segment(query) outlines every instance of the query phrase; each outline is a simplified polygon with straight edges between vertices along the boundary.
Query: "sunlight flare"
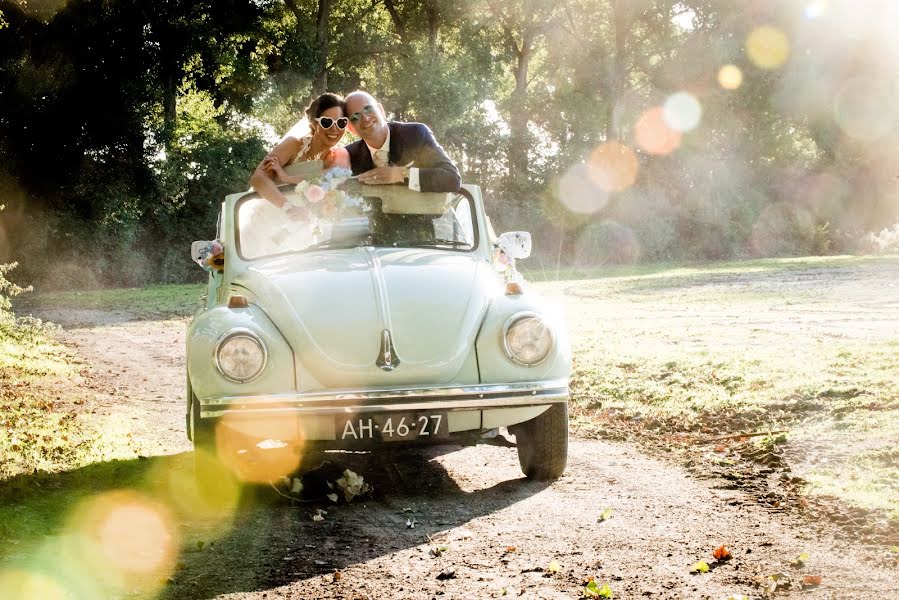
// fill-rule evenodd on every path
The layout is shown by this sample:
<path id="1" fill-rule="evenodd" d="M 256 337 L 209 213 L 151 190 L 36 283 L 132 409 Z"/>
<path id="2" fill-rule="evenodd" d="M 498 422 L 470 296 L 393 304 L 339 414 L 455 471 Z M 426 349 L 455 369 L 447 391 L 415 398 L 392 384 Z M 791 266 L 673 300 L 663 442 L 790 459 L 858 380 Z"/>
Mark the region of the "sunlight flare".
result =
<path id="1" fill-rule="evenodd" d="M 68 600 L 72 595 L 57 582 L 43 574 L 19 569 L 0 573 L 0 588 L 5 598 L 14 598 L 18 600 Z"/>
<path id="2" fill-rule="evenodd" d="M 639 168 L 639 162 L 633 150 L 622 143 L 611 141 L 599 146 L 592 152 L 588 160 L 589 172 L 592 179 L 601 189 L 610 192 L 621 192 L 634 184 Z"/>
<path id="3" fill-rule="evenodd" d="M 70 558 L 83 563 L 84 570 L 111 589 L 139 589 L 144 592 L 150 592 L 158 588 L 174 569 L 179 542 L 173 518 L 166 507 L 134 491 L 128 490 L 116 490 L 91 498 L 78 507 L 69 526 L 76 542 Z"/>
<path id="4" fill-rule="evenodd" d="M 596 185 L 591 174 L 591 167 L 581 161 L 569 168 L 558 181 L 557 188 L 558 199 L 571 213 L 584 214 L 592 214 L 603 208 L 608 203 L 608 193 Z"/>
<path id="5" fill-rule="evenodd" d="M 682 139 L 682 134 L 670 127 L 665 119 L 663 108 L 657 106 L 649 109 L 642 114 L 635 124 L 635 140 L 638 147 L 649 154 L 656 155 L 668 155 L 679 147 Z"/>
<path id="6" fill-rule="evenodd" d="M 847 81 L 838 93 L 834 101 L 834 118 L 843 132 L 855 139 L 866 141 L 873 141 L 886 135 L 895 127 L 897 113 L 896 104 L 899 99 L 899 88 L 889 82 L 858 77 Z"/>
<path id="7" fill-rule="evenodd" d="M 746 51 L 749 58 L 758 68 L 768 70 L 779 68 L 787 61 L 790 53 L 790 43 L 786 34 L 780 29 L 771 25 L 764 25 L 754 29 L 748 36 L 746 40 Z"/>
<path id="8" fill-rule="evenodd" d="M 682 91 L 671 95 L 666 100 L 663 106 L 663 112 L 664 120 L 671 129 L 678 132 L 687 132 L 692 130 L 697 127 L 700 121 L 702 113 L 702 109 L 700 103 L 694 96 L 687 92 Z"/>
<path id="9" fill-rule="evenodd" d="M 220 419 L 216 426 L 216 448 L 219 460 L 235 474 L 241 482 L 262 484 L 276 481 L 298 469 L 302 458 L 303 437 L 295 420 L 284 419 L 276 416 L 248 418 L 244 416 L 229 414 Z"/>
<path id="10" fill-rule="evenodd" d="M 740 87 L 742 83 L 743 77 L 742 71 L 736 65 L 730 64 L 722 66 L 718 73 L 718 82 L 721 87 L 728 90 L 734 90 Z"/>

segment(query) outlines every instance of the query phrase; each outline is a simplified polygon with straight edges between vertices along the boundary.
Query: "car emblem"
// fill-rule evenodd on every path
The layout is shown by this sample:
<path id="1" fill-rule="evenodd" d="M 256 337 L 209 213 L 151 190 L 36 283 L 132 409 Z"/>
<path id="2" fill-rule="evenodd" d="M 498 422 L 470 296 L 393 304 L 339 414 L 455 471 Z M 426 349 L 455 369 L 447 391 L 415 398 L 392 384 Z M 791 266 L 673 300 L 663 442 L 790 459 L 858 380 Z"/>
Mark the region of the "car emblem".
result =
<path id="1" fill-rule="evenodd" d="M 390 371 L 397 367 L 400 362 L 395 350 L 389 330 L 385 329 L 382 333 L 381 347 L 379 352 L 379 356 L 376 362 L 377 366 L 386 371 Z"/>

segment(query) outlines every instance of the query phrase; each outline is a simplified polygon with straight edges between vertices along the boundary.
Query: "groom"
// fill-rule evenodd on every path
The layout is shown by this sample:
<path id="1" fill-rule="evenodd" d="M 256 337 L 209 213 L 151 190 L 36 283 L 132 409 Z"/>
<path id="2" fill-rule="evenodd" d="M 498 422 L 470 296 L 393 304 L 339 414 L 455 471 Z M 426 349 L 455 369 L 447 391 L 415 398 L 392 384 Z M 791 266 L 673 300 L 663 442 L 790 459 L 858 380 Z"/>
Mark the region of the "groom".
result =
<path id="1" fill-rule="evenodd" d="M 346 147 L 350 157 L 352 172 L 359 175 L 358 180 L 364 184 L 375 185 L 402 183 L 408 185 L 410 190 L 425 192 L 454 192 L 460 190 L 461 180 L 458 170 L 435 139 L 429 128 L 424 124 L 387 121 L 382 107 L 368 92 L 356 91 L 345 97 L 345 108 L 350 130 L 361 138 Z"/>

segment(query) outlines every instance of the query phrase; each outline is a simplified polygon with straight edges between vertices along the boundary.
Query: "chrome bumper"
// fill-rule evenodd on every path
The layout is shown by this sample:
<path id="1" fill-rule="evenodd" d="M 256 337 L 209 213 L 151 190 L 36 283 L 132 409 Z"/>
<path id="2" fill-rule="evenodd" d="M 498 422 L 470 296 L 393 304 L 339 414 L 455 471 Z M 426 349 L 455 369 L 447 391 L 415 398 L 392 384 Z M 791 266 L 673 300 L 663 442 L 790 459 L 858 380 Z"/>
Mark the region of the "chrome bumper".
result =
<path id="1" fill-rule="evenodd" d="M 252 415 L 323 415 L 345 413 L 380 413 L 394 411 L 423 411 L 432 410 L 453 411 L 543 405 L 568 401 L 569 396 L 568 379 L 496 385 L 475 385 L 444 387 L 398 388 L 388 390 L 348 391 L 320 393 L 234 396 L 201 399 L 201 418 L 215 418 L 229 414 Z"/>

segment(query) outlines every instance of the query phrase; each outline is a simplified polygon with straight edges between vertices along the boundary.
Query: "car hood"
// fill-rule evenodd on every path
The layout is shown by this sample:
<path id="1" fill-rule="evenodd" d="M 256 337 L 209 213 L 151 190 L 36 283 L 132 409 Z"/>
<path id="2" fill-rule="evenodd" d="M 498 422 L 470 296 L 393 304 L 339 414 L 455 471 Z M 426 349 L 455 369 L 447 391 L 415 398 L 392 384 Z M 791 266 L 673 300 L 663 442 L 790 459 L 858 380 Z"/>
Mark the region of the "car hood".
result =
<path id="1" fill-rule="evenodd" d="M 498 281 L 487 263 L 471 255 L 427 249 L 387 249 L 366 247 L 296 254 L 256 263 L 233 282 L 249 289 L 292 347 L 297 358 L 298 388 L 302 391 L 408 385 L 444 384 L 464 380 L 478 381 L 473 355 L 475 339 Z M 308 382 L 310 374 L 318 383 Z"/>

